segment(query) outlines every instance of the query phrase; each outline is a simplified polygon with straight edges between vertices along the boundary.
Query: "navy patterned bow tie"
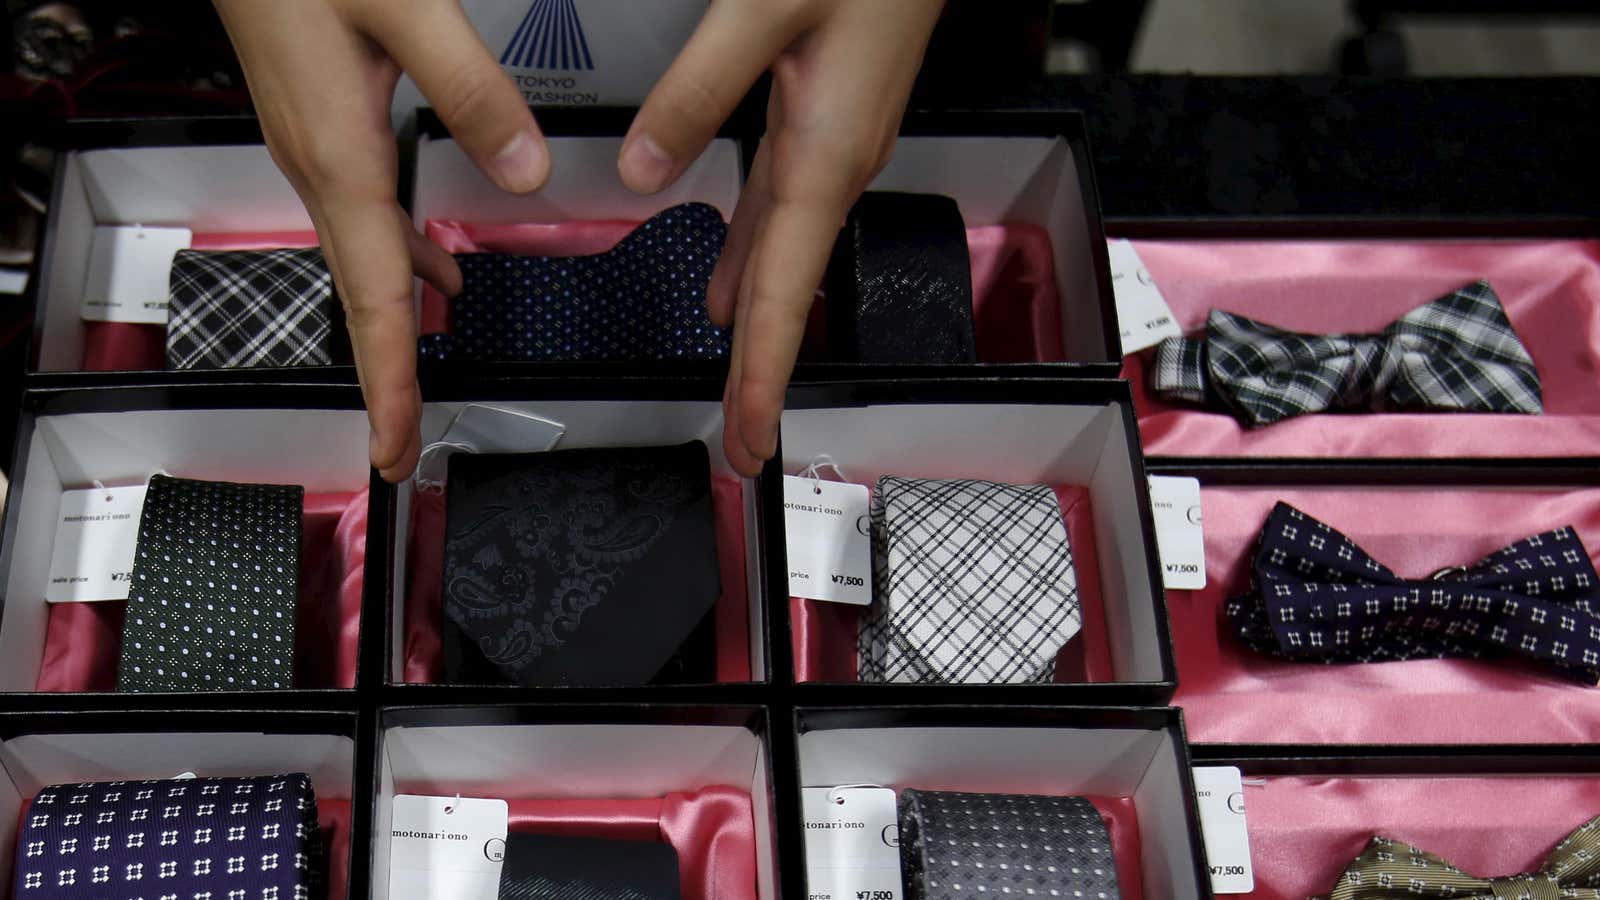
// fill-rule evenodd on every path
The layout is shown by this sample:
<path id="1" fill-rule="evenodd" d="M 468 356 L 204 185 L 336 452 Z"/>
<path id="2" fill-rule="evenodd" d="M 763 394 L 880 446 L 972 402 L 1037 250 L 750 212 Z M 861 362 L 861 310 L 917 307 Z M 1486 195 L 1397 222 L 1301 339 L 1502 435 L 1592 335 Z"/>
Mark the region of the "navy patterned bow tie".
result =
<path id="1" fill-rule="evenodd" d="M 675 359 L 720 359 L 729 355 L 730 331 L 712 325 L 705 307 L 707 288 L 728 230 L 718 210 L 704 203 L 689 203 L 667 209 L 642 224 L 608 252 L 589 256 L 540 258 L 498 253 L 463 254 L 455 256 L 463 275 L 464 290 L 450 302 L 450 333 L 424 335 L 419 342 L 422 358 L 457 361 L 613 361 Z"/>
<path id="2" fill-rule="evenodd" d="M 1204 338 L 1169 338 L 1158 346 L 1150 376 L 1152 389 L 1166 398 L 1206 404 L 1214 395 L 1246 425 L 1258 426 L 1309 413 L 1379 406 L 1392 409 L 1535 414 L 1542 412 L 1540 382 L 1534 362 L 1519 340 L 1490 284 L 1480 280 L 1416 309 L 1375 335 L 1308 335 L 1291 332 L 1219 310 L 1211 311 Z"/>
<path id="3" fill-rule="evenodd" d="M 1281 501 L 1267 518 L 1253 564 L 1251 591 L 1226 603 L 1226 617 L 1245 644 L 1259 652 L 1301 660 L 1334 663 L 1396 661 L 1423 658 L 1521 656 L 1547 664 L 1577 680 L 1600 684 L 1600 582 L 1587 552 L 1570 526 L 1520 540 L 1466 567 L 1452 567 L 1423 580 L 1405 580 L 1369 556 L 1342 533 Z"/>

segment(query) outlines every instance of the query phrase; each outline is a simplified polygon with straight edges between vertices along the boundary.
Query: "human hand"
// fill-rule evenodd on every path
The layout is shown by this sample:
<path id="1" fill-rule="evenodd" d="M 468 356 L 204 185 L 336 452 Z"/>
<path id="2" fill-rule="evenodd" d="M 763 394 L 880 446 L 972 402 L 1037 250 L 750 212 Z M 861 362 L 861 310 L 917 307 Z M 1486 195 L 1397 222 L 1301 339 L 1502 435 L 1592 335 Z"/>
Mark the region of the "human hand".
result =
<path id="1" fill-rule="evenodd" d="M 550 169 L 547 149 L 525 101 L 482 42 L 456 0 L 397 3 L 387 0 L 214 0 L 244 69 L 271 154 L 307 207 L 343 303 L 371 427 L 370 460 L 387 481 L 409 477 L 419 459 L 421 399 L 416 380 L 417 326 L 413 296 L 413 273 L 450 297 L 460 291 L 461 275 L 451 256 L 416 231 L 396 200 L 397 150 L 389 113 L 400 71 L 410 74 L 461 147 L 498 186 L 512 192 L 534 191 L 545 182 Z"/>
<path id="2" fill-rule="evenodd" d="M 852 204 L 888 161 L 922 56 L 943 3 L 933 0 L 713 0 L 696 32 L 645 102 L 624 143 L 618 164 L 623 181 L 633 190 L 652 194 L 670 185 L 697 158 L 758 77 L 769 68 L 774 76 L 764 135 L 731 223 L 728 238 L 708 289 L 708 308 L 714 323 L 735 326 L 730 372 L 724 395 L 724 451 L 735 470 L 752 477 L 775 451 L 783 401 L 812 304 L 838 233 Z"/>

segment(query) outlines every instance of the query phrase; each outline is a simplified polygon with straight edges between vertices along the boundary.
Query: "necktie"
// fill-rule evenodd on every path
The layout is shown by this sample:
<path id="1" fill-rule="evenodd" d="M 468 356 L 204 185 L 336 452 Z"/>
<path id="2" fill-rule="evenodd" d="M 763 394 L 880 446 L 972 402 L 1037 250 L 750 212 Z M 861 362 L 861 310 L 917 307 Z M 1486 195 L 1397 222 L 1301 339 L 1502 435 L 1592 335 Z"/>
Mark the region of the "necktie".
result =
<path id="1" fill-rule="evenodd" d="M 498 900 L 678 900 L 680 891 L 678 857 L 672 846 L 653 842 L 513 833 L 508 836 L 498 892 Z"/>
<path id="2" fill-rule="evenodd" d="M 1417 896 L 1452 897 L 1461 900 L 1600 900 L 1600 816 L 1586 822 L 1558 844 L 1535 873 L 1485 879 L 1472 876 L 1440 857 L 1388 837 L 1374 836 L 1362 852 L 1341 875 L 1328 900 L 1408 900 Z"/>
<path id="3" fill-rule="evenodd" d="M 17 843 L 13 898 L 23 900 L 311 900 L 323 880 L 315 794 L 306 774 L 155 781 L 123 781 L 51 786 L 40 791 L 23 815 Z"/>
<path id="4" fill-rule="evenodd" d="M 118 690 L 126 692 L 290 689 L 292 685 L 303 500 L 301 487 L 201 481 L 156 475 L 151 478 L 141 515 L 118 669 Z"/>
<path id="5" fill-rule="evenodd" d="M 976 363 L 970 259 L 963 219 L 955 200 L 939 195 L 868 191 L 852 208 L 835 246 L 826 277 L 825 320 L 831 357 L 842 362 L 881 363 Z"/>
<path id="6" fill-rule="evenodd" d="M 1113 852 L 1108 831 L 1097 810 L 1086 798 L 903 790 L 899 798 L 899 838 L 906 900 L 970 900 L 975 897 L 1087 898 L 1091 900 L 1112 900 L 1120 896 Z"/>
<path id="7" fill-rule="evenodd" d="M 331 276 L 319 248 L 208 252 L 183 250 L 175 255 L 169 281 L 169 320 L 167 338 L 167 365 L 173 369 L 317 366 L 333 364 L 333 323 L 338 312 Z"/>
<path id="8" fill-rule="evenodd" d="M 1534 362 L 1517 337 L 1492 287 L 1480 280 L 1410 312 L 1376 335 L 1301 335 L 1215 309 L 1210 313 L 1204 338 L 1169 338 L 1158 346 L 1151 374 L 1152 389 L 1168 398 L 1205 404 L 1213 394 L 1246 425 L 1258 426 L 1309 413 L 1380 406 L 1396 409 L 1538 414 L 1542 409 L 1540 382 Z"/>
<path id="9" fill-rule="evenodd" d="M 885 476 L 878 481 L 871 507 L 874 553 L 875 601 L 863 619 L 858 638 L 859 680 L 886 682 L 997 683 L 1042 682 L 1053 678 L 1055 656 L 1081 626 L 1076 579 L 1066 532 L 1056 497 L 1050 487 L 969 480 L 932 480 Z"/>
<path id="10" fill-rule="evenodd" d="M 1370 557 L 1343 534 L 1281 501 L 1267 518 L 1253 562 L 1251 591 L 1226 603 L 1226 615 L 1245 644 L 1259 652 L 1302 660 L 1332 663 L 1396 661 L 1423 658 L 1460 657 L 1476 658 L 1510 654 L 1532 658 L 1586 683 L 1600 683 L 1600 578 L 1572 528 L 1564 527 L 1518 541 L 1466 567 L 1453 568 L 1424 580 L 1406 580 Z"/>
<path id="11" fill-rule="evenodd" d="M 449 682 L 599 685 L 643 684 L 654 679 L 714 681 L 711 613 L 720 589 L 707 453 L 703 443 L 694 442 L 674 447 L 575 450 L 529 454 L 456 454 L 449 459 L 442 593 L 445 676 Z M 673 660 L 681 648 L 695 659 Z"/>
<path id="12" fill-rule="evenodd" d="M 496 253 L 458 254 L 464 288 L 450 303 L 450 333 L 423 335 L 420 345 L 423 358 L 463 361 L 612 361 L 674 359 L 722 359 L 729 353 L 730 333 L 711 324 L 705 307 L 706 291 L 728 230 L 716 208 L 699 202 L 669 208 L 648 220 L 606 253 L 575 257 L 538 258 Z"/>

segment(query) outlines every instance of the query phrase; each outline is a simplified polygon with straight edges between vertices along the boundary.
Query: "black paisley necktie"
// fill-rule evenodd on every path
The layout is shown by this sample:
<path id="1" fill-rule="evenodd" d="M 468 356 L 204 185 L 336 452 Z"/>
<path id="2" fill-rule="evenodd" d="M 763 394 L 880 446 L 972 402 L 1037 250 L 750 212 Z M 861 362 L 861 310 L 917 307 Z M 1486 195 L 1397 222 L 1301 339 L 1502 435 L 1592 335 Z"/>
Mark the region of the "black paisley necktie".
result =
<path id="1" fill-rule="evenodd" d="M 720 590 L 707 451 L 699 441 L 673 447 L 574 450 L 526 454 L 458 454 L 450 458 L 447 491 L 447 526 L 442 588 L 445 677 L 448 682 L 536 685 L 621 685 L 663 681 L 714 681 L 711 612 Z"/>

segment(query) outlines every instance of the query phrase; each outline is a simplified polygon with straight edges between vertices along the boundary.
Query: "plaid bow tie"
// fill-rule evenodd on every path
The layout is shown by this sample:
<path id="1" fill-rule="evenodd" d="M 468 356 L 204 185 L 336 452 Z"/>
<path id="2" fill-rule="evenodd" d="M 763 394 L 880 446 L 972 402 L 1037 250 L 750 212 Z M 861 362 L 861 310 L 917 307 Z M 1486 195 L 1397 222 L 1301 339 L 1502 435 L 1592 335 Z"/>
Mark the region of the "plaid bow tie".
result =
<path id="1" fill-rule="evenodd" d="M 1448 569 L 1426 580 L 1405 580 L 1369 556 L 1343 534 L 1281 501 L 1267 518 L 1253 564 L 1251 591 L 1226 603 L 1226 615 L 1243 642 L 1257 652 L 1325 663 L 1393 661 L 1452 657 L 1481 658 L 1510 653 L 1541 661 L 1586 684 L 1600 683 L 1600 581 L 1585 549 L 1570 526 L 1520 540 L 1467 567 Z"/>
<path id="2" fill-rule="evenodd" d="M 331 277 L 320 248 L 209 252 L 182 250 L 176 253 L 169 278 L 169 321 L 167 339 L 167 364 L 170 369 L 318 366 L 332 364 L 333 323 L 338 310 Z"/>
<path id="3" fill-rule="evenodd" d="M 1213 394 L 1246 425 L 1261 426 L 1303 414 L 1377 406 L 1399 409 L 1538 414 L 1542 409 L 1540 382 L 1533 360 L 1519 340 L 1491 286 L 1481 280 L 1416 309 L 1375 335 L 1308 335 L 1291 332 L 1219 310 L 1211 311 L 1204 338 L 1168 338 L 1158 346 L 1151 374 L 1152 389 L 1169 399 L 1205 403 Z"/>
<path id="4" fill-rule="evenodd" d="M 1600 900 L 1600 816 L 1581 825 L 1553 849 L 1537 872 L 1506 877 L 1482 878 L 1471 876 L 1441 857 L 1387 837 L 1375 836 L 1341 876 L 1326 900 L 1408 900 L 1420 895 L 1473 900 Z"/>
<path id="5" fill-rule="evenodd" d="M 589 256 L 540 258 L 498 253 L 457 254 L 464 290 L 450 302 L 450 333 L 424 335 L 419 342 L 423 358 L 462 361 L 603 361 L 673 359 L 720 359 L 729 355 L 730 331 L 713 326 L 705 309 L 706 291 L 728 230 L 716 208 L 700 202 L 672 207 L 647 220 L 608 252 Z"/>

